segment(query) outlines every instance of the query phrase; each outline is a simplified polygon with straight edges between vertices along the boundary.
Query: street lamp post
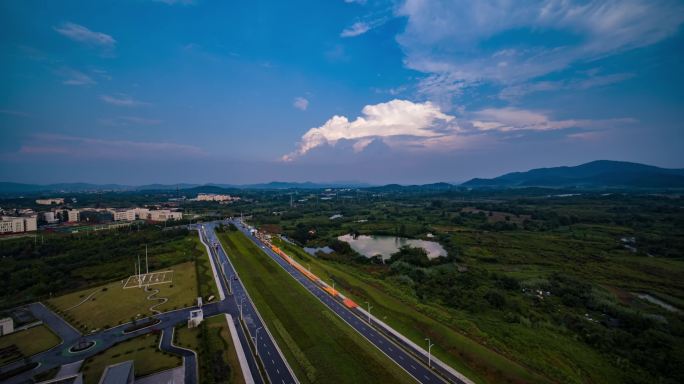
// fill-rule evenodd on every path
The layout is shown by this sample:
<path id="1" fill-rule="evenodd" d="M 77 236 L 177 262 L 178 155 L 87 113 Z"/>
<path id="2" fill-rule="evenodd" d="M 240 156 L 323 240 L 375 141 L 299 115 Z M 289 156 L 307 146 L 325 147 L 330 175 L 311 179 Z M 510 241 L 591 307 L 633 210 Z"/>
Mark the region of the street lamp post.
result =
<path id="1" fill-rule="evenodd" d="M 366 302 L 368 309 L 368 323 L 371 324 L 371 309 L 373 308 L 367 300 Z"/>
<path id="2" fill-rule="evenodd" d="M 429 338 L 425 338 L 425 339 L 428 343 L 428 365 L 431 369 L 431 349 L 434 344 L 432 343 L 431 342 Z"/>
<path id="3" fill-rule="evenodd" d="M 262 327 L 260 327 L 256 329 L 255 336 L 254 341 L 255 339 L 255 353 L 257 357 L 258 355 L 258 333 L 261 328 L 262 330 Z"/>
<path id="4" fill-rule="evenodd" d="M 239 306 L 240 312 L 240 319 L 243 320 L 243 305 L 245 298 L 241 298 Z"/>
<path id="5" fill-rule="evenodd" d="M 234 275 L 231 274 L 229 278 L 229 294 L 233 294 L 232 286 L 232 282 L 233 278 Z"/>

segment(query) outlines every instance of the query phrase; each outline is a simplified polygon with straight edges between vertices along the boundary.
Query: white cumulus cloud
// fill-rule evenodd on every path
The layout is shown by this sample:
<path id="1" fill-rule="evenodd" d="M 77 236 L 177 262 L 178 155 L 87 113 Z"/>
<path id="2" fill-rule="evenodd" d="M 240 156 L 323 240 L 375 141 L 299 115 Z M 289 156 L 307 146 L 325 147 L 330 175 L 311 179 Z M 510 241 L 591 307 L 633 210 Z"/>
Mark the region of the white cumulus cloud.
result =
<path id="1" fill-rule="evenodd" d="M 327 145 L 333 146 L 341 140 L 349 140 L 354 142 L 353 147 L 355 151 L 361 151 L 375 139 L 388 139 L 404 137 L 421 138 L 432 138 L 442 136 L 449 132 L 453 132 L 455 127 L 448 125 L 455 117 L 443 113 L 438 106 L 430 102 L 416 103 L 406 100 L 395 99 L 385 103 L 365 106 L 362 110 L 362 115 L 351 121 L 347 117 L 335 115 L 321 126 L 309 130 L 302 136 L 297 150 L 282 157 L 282 161 L 291 161 L 315 148 Z"/>

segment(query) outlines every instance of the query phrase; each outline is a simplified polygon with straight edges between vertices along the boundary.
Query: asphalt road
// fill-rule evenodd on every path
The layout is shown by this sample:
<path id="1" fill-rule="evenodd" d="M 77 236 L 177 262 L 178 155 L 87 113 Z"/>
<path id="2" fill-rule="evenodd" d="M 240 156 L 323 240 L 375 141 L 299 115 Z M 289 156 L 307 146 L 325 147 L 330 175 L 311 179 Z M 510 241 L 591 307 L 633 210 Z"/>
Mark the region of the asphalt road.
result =
<path id="1" fill-rule="evenodd" d="M 175 346 L 173 343 L 174 327 L 170 327 L 163 330 L 162 338 L 160 344 L 160 349 L 164 351 L 178 355 L 183 356 L 185 368 L 185 384 L 196 384 L 199 382 L 198 373 L 198 368 L 197 355 L 193 351 Z"/>
<path id="2" fill-rule="evenodd" d="M 408 345 L 398 346 L 398 341 L 392 341 L 382 333 L 368 323 L 367 319 L 362 318 L 360 313 L 349 309 L 322 289 L 319 285 L 315 284 L 250 233 L 248 229 L 235 219 L 233 223 L 251 240 L 310 292 L 347 323 L 419 382 L 433 384 L 446 382 L 444 378 L 435 372 L 436 367 L 429 368 L 426 361 L 419 361 L 413 354 L 409 354 L 404 348 L 411 349 Z M 463 381 L 446 373 L 449 381 L 461 384 Z"/>
<path id="3" fill-rule="evenodd" d="M 238 311 L 236 313 L 230 312 L 236 320 L 240 315 L 239 307 L 242 303 L 242 315 L 250 336 L 253 341 L 258 329 L 257 351 L 270 382 L 283 384 L 298 383 L 297 379 L 291 371 L 286 361 L 256 310 L 254 305 L 241 281 L 232 277 L 238 276 L 217 237 L 214 231 L 215 223 L 205 223 L 206 234 L 209 244 L 218 244 L 218 247 L 211 247 L 219 262 L 217 266 L 223 274 L 222 284 L 226 285 L 226 280 L 232 279 L 230 286 L 232 293 L 226 297 L 224 304 Z M 241 338 L 244 348 L 248 350 L 248 345 L 244 339 L 244 334 Z M 236 322 L 236 328 L 240 329 L 241 325 Z M 226 288 L 225 292 L 230 291 Z"/>

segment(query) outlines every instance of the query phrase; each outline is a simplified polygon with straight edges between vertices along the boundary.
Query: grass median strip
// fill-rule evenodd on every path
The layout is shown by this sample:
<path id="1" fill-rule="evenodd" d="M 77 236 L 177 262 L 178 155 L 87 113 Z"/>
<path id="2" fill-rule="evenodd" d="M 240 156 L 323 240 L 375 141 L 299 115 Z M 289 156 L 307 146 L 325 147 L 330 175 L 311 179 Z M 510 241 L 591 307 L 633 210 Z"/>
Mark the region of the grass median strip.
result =
<path id="1" fill-rule="evenodd" d="M 414 381 L 409 375 L 340 319 L 329 313 L 329 310 L 240 232 L 227 232 L 219 235 L 221 240 L 252 298 L 300 382 L 305 383 L 343 383 L 376 382 L 410 383 Z"/>

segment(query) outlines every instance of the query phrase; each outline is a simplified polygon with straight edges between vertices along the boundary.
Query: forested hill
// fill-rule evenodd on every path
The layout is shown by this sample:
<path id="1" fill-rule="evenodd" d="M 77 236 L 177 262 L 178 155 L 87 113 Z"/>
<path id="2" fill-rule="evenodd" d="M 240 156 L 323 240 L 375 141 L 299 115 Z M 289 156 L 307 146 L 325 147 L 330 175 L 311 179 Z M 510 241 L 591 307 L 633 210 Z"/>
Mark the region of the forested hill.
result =
<path id="1" fill-rule="evenodd" d="M 525 172 L 514 172 L 490 179 L 475 178 L 462 184 L 461 186 L 476 188 L 485 187 L 582 187 L 594 188 L 611 187 L 646 188 L 684 188 L 684 169 L 669 169 L 637 163 L 603 160 L 599 160 L 580 165 L 535 169 Z"/>

